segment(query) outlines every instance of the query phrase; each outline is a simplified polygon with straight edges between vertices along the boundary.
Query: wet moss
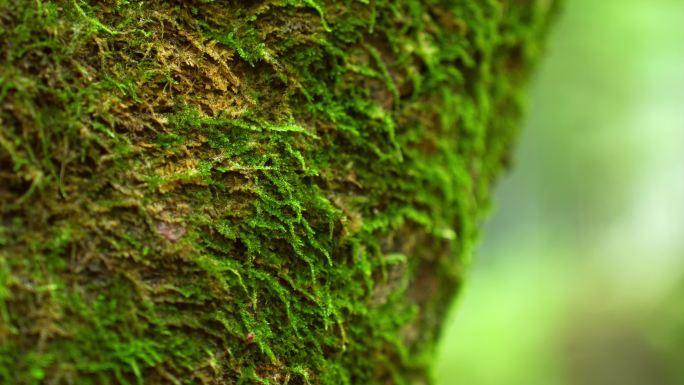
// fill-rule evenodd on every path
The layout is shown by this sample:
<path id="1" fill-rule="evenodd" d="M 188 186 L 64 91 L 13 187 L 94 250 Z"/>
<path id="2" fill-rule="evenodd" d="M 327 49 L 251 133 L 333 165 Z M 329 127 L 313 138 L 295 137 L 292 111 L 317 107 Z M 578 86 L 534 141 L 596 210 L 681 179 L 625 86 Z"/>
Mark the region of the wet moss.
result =
<path id="1" fill-rule="evenodd" d="M 7 384 L 383 384 L 428 383 L 434 345 L 446 307 L 459 286 L 489 200 L 491 184 L 507 162 L 523 105 L 522 90 L 557 4 L 548 0 L 508 1 L 328 1 L 306 0 L 218 1 L 68 1 L 0 0 L 0 383 Z"/>

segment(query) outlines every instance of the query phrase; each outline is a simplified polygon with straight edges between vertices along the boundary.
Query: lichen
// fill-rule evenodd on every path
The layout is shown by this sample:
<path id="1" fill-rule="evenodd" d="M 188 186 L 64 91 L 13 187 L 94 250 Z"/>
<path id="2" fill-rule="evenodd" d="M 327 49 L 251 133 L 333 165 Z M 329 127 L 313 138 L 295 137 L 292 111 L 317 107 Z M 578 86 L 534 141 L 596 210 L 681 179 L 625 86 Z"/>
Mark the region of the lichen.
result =
<path id="1" fill-rule="evenodd" d="M 260 0 L 256 1 L 0 0 L 0 384 L 401 384 L 430 382 L 429 370 L 444 311 L 459 286 L 488 204 L 491 184 L 506 165 L 523 105 L 523 88 L 557 4 L 553 1 L 407 0 Z"/>

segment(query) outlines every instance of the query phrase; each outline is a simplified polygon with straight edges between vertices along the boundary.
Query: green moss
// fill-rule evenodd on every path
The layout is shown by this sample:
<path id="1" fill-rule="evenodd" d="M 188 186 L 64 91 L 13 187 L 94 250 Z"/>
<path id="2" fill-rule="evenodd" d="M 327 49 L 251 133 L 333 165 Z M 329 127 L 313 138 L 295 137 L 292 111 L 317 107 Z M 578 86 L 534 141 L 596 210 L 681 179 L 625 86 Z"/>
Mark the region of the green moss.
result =
<path id="1" fill-rule="evenodd" d="M 501 2 L 471 1 L 179 1 L 0 1 L 0 198 L 0 382 L 4 384 L 215 384 L 427 384 L 434 346 L 446 307 L 460 284 L 490 196 L 490 186 L 507 162 L 523 103 L 522 90 L 555 7 L 554 1 Z"/>

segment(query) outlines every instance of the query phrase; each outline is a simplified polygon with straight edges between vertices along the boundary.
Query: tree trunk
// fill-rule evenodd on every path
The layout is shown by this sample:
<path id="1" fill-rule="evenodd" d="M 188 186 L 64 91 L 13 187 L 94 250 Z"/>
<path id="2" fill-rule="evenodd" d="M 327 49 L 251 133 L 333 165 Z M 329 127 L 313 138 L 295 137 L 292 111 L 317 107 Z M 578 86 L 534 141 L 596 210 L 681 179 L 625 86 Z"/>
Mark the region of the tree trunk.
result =
<path id="1" fill-rule="evenodd" d="M 553 0 L 494 1 L 472 0 L 264 0 L 260 1 L 0 0 L 0 384 L 426 384 L 443 315 L 460 284 L 494 180 L 507 162 L 522 107 L 521 90 L 538 55 L 548 22 L 556 7 Z"/>

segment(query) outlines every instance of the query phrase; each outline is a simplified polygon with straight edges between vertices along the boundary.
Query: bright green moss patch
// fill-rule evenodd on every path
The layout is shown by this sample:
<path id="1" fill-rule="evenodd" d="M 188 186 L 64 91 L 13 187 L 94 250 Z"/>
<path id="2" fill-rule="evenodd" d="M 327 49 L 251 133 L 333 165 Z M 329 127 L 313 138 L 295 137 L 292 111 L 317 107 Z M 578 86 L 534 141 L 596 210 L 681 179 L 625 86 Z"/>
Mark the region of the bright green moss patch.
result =
<path id="1" fill-rule="evenodd" d="M 521 89 L 537 56 L 554 3 L 542 0 L 521 2 L 451 1 L 90 1 L 0 1 L 0 384 L 389 384 L 428 383 L 433 349 L 446 307 L 459 285 L 490 195 L 490 185 L 505 165 L 522 108 Z"/>

